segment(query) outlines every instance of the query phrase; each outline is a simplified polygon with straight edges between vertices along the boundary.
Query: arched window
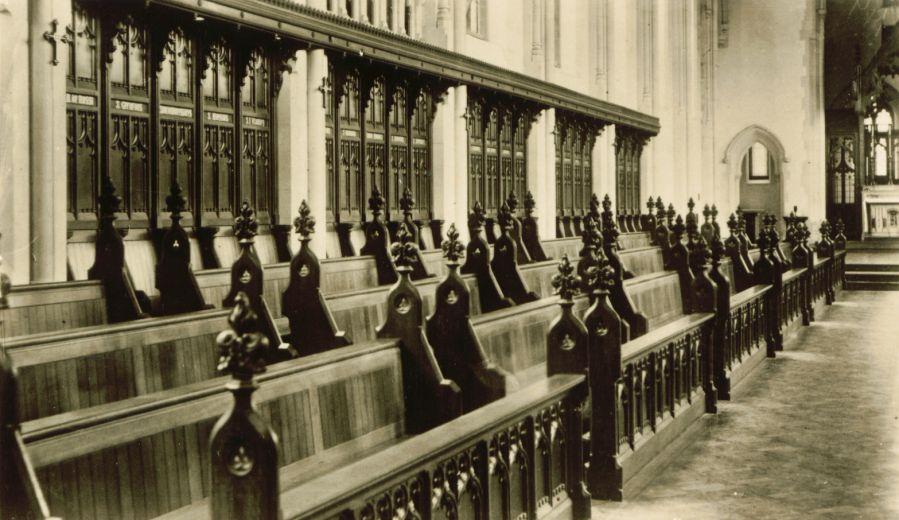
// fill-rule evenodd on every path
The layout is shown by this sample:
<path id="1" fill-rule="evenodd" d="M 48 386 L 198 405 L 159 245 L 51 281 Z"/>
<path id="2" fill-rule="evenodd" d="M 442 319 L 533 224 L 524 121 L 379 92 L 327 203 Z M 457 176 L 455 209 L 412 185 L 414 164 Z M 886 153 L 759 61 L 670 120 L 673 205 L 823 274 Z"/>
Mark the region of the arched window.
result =
<path id="1" fill-rule="evenodd" d="M 885 107 L 875 105 L 873 113 L 864 119 L 864 123 L 867 135 L 868 151 L 867 183 L 886 183 L 892 181 L 895 176 L 892 158 L 894 152 L 892 140 L 893 136 L 893 118 L 889 110 Z"/>
<path id="2" fill-rule="evenodd" d="M 743 157 L 741 167 L 743 175 L 751 182 L 769 182 L 774 168 L 774 160 L 765 145 L 759 142 L 755 142 L 746 151 Z"/>
<path id="3" fill-rule="evenodd" d="M 468 5 L 466 14 L 467 30 L 469 34 L 483 39 L 487 39 L 487 32 L 486 28 L 487 18 L 487 0 L 468 0 Z"/>

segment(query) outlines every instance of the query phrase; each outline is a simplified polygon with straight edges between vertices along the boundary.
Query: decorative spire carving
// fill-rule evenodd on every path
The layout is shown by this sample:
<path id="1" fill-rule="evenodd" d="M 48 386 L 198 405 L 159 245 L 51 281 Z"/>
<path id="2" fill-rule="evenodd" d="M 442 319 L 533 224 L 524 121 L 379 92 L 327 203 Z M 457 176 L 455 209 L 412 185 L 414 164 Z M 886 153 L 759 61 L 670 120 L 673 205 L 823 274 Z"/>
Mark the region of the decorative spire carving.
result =
<path id="1" fill-rule="evenodd" d="M 673 233 L 676 241 L 681 241 L 684 235 L 686 228 L 683 219 L 681 215 L 677 215 L 675 222 L 671 227 Z"/>
<path id="2" fill-rule="evenodd" d="M 258 226 L 253 209 L 250 207 L 249 202 L 245 200 L 241 205 L 238 216 L 237 216 L 233 227 L 235 236 L 237 237 L 240 244 L 252 244 L 253 239 L 257 233 Z"/>
<path id="3" fill-rule="evenodd" d="M 531 217 L 535 211 L 536 205 L 535 199 L 533 195 L 529 189 L 525 194 L 524 203 L 524 208 L 526 216 Z"/>
<path id="4" fill-rule="evenodd" d="M 393 257 L 395 265 L 399 268 L 411 269 L 413 264 L 417 259 L 417 249 L 415 244 L 413 243 L 411 234 L 406 230 L 405 226 L 399 226 L 397 233 L 397 241 L 391 244 L 391 254 Z"/>
<path id="5" fill-rule="evenodd" d="M 116 188 L 109 175 L 104 175 L 101 184 L 101 192 L 98 200 L 100 215 L 101 219 L 111 220 L 115 220 L 115 215 L 121 211 L 120 208 L 122 200 L 116 193 Z"/>
<path id="6" fill-rule="evenodd" d="M 717 222 L 718 210 L 715 204 L 712 204 L 710 213 L 711 217 L 711 221 L 714 225 Z"/>
<path id="7" fill-rule="evenodd" d="M 376 184 L 372 189 L 371 195 L 368 200 L 369 209 L 373 215 L 377 217 L 382 214 L 385 204 L 385 200 Z"/>
<path id="8" fill-rule="evenodd" d="M 570 262 L 568 255 L 564 254 L 558 265 L 558 274 L 554 275 L 551 281 L 552 285 L 562 300 L 568 302 L 572 301 L 573 297 L 577 292 L 580 285 L 580 277 L 574 274 L 574 268 Z"/>
<path id="9" fill-rule="evenodd" d="M 293 221 L 295 232 L 301 236 L 300 241 L 307 241 L 311 239 L 310 235 L 314 233 L 316 222 L 315 218 L 311 215 L 311 211 L 305 199 L 300 204 L 298 211 L 298 215 Z"/>
<path id="10" fill-rule="evenodd" d="M 706 239 L 697 233 L 690 242 L 690 259 L 691 267 L 697 272 L 703 269 L 708 265 L 711 256 Z"/>
<path id="11" fill-rule="evenodd" d="M 668 228 L 672 228 L 675 218 L 676 212 L 674 208 L 672 203 L 669 203 L 667 210 L 666 217 Z"/>
<path id="12" fill-rule="evenodd" d="M 457 265 L 460 259 L 464 256 L 465 248 L 459 239 L 458 241 L 459 235 L 453 222 L 447 231 L 447 239 L 442 242 L 441 246 L 444 257 L 450 265 Z"/>
<path id="13" fill-rule="evenodd" d="M 666 213 L 664 204 L 661 197 L 657 197 L 655 204 L 656 211 L 656 215 L 658 224 L 662 224 L 666 218 Z"/>
<path id="14" fill-rule="evenodd" d="M 468 217 L 468 224 L 470 229 L 475 229 L 479 230 L 483 227 L 485 220 L 485 213 L 483 208 L 480 202 L 475 201 L 473 208 Z"/>
<path id="15" fill-rule="evenodd" d="M 703 209 L 702 214 L 704 218 L 704 223 L 709 224 L 710 224 L 710 221 L 712 212 L 710 206 L 706 203 Z"/>
<path id="16" fill-rule="evenodd" d="M 250 305 L 249 297 L 244 292 L 239 292 L 235 298 L 235 303 L 228 320 L 230 330 L 226 330 L 220 333 L 216 340 L 219 350 L 218 371 L 223 372 L 228 372 L 236 379 L 242 381 L 251 381 L 254 375 L 266 371 L 263 357 L 269 343 L 267 337 L 259 332 L 258 318 Z"/>
<path id="17" fill-rule="evenodd" d="M 509 193 L 507 198 L 506 203 L 510 211 L 514 214 L 517 210 L 519 203 L 519 201 L 514 191 Z"/>
<path id="18" fill-rule="evenodd" d="M 183 195 L 183 191 L 176 179 L 171 183 L 169 195 L 166 198 L 167 209 L 170 213 L 170 218 L 173 224 L 174 225 L 182 220 L 181 214 L 184 210 L 186 206 L 186 199 Z"/>
<path id="19" fill-rule="evenodd" d="M 593 193 L 590 200 L 589 207 L 589 214 L 595 219 L 599 222 L 600 220 L 600 202 L 597 195 Z"/>
<path id="20" fill-rule="evenodd" d="M 648 215 L 652 215 L 654 213 L 653 209 L 657 207 L 652 197 L 650 196 L 647 201 L 646 206 L 648 211 L 647 212 Z"/>
<path id="21" fill-rule="evenodd" d="M 408 186 L 404 188 L 402 197 L 399 199 L 398 204 L 404 215 L 410 215 L 412 211 L 415 207 L 415 201 L 412 195 L 411 189 Z M 383 208 L 383 203 L 382 201 L 381 206 Z M 378 195 L 380 196 L 380 192 Z M 372 196 L 374 197 L 374 193 Z M 383 197 L 381 200 L 383 201 Z"/>
<path id="22" fill-rule="evenodd" d="M 698 225 L 698 220 L 697 216 L 694 211 L 695 203 L 692 197 L 688 199 L 687 208 L 688 206 L 688 212 L 686 216 L 686 223 L 689 227 L 691 223 L 695 226 Z"/>
<path id="23" fill-rule="evenodd" d="M 501 233 L 506 233 L 512 226 L 512 217 L 509 206 L 506 202 L 503 202 L 497 213 L 497 221 L 501 229 Z"/>

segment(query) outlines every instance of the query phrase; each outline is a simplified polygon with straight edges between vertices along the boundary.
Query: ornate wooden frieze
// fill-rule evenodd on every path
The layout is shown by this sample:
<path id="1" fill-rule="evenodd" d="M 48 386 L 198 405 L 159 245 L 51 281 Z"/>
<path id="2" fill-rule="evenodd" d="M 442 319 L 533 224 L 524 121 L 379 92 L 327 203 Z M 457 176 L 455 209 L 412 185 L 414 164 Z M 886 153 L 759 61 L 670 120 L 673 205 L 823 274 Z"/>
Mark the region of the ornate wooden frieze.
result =
<path id="1" fill-rule="evenodd" d="M 510 192 L 517 190 L 524 194 L 527 186 L 527 137 L 534 119 L 542 107 L 511 97 L 480 89 L 470 89 L 466 114 L 468 125 L 469 203 L 480 202 L 488 219 L 495 218 L 500 207 Z"/>
<path id="2" fill-rule="evenodd" d="M 557 111 L 555 128 L 556 150 L 557 216 L 580 217 L 586 214 L 589 208 L 590 197 L 593 192 L 592 154 L 596 138 L 601 132 L 606 123 L 565 111 Z M 581 218 L 576 218 L 577 226 L 581 226 Z"/>

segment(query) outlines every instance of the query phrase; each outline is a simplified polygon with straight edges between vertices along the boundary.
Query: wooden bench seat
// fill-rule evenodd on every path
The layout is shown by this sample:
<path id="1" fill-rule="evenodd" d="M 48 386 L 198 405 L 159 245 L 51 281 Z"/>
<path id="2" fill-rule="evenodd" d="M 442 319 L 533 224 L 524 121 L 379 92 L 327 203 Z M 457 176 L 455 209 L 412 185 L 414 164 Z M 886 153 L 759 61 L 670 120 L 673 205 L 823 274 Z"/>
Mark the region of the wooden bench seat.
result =
<path id="1" fill-rule="evenodd" d="M 646 246 L 642 247 L 624 250 L 619 252 L 619 256 L 624 267 L 636 276 L 656 273 L 664 271 L 663 257 L 661 248 L 656 246 Z"/>
<path id="2" fill-rule="evenodd" d="M 640 276 L 625 281 L 626 291 L 633 301 L 636 308 L 646 316 L 649 330 L 653 330 L 684 315 L 684 308 L 680 281 L 677 274 L 673 271 L 663 271 L 652 274 Z"/>
<path id="3" fill-rule="evenodd" d="M 226 378 L 216 378 L 191 387 L 192 392 L 181 395 L 177 404 L 156 403 L 109 411 L 108 415 L 84 419 L 89 425 L 72 430 L 69 423 L 56 418 L 23 425 L 27 448 L 51 506 L 51 510 L 65 518 L 151 518 L 198 501 L 209 493 L 208 442 L 211 426 L 228 407 L 232 398 L 223 387 Z M 260 388 L 254 395 L 258 408 L 279 437 L 281 466 L 305 459 L 309 461 L 334 459 L 334 451 L 354 451 L 391 443 L 404 435 L 400 352 L 395 341 L 382 341 L 284 362 L 259 377 Z"/>
<path id="4" fill-rule="evenodd" d="M 650 247 L 652 240 L 650 232 L 624 232 L 619 235 L 619 243 L 622 248 L 622 252 L 628 250 L 632 249 Z"/>
<path id="5" fill-rule="evenodd" d="M 54 332 L 9 339 L 4 345 L 20 373 L 20 407 L 23 420 L 30 420 L 187 385 L 214 377 L 217 355 L 214 337 L 226 327 L 227 310 L 218 309 L 182 315 L 142 320 L 111 325 L 99 325 L 72 331 Z M 352 291 L 327 296 L 327 301 L 336 322 L 356 344 L 374 340 L 376 327 L 385 321 L 389 287 L 383 286 L 361 291 Z M 521 270 L 549 295 L 551 278 L 555 270 L 555 261 L 526 265 Z M 424 301 L 425 313 L 431 313 L 438 279 L 432 278 L 414 282 Z M 472 315 L 479 315 L 474 278 L 466 275 L 465 280 L 473 294 Z M 288 333 L 287 319 L 279 316 L 275 321 L 282 334 Z M 274 305 L 273 312 L 278 313 L 280 308 Z"/>

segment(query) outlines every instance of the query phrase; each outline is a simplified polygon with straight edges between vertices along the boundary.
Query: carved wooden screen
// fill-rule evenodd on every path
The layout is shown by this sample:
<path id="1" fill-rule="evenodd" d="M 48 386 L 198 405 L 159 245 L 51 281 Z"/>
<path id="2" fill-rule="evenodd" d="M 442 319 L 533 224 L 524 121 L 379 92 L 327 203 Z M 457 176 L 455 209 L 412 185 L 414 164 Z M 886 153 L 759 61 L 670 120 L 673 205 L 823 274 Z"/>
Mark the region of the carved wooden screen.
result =
<path id="1" fill-rule="evenodd" d="M 488 216 L 494 216 L 499 206 L 500 197 L 498 188 L 499 164 L 499 136 L 502 117 L 499 107 L 494 105 L 489 111 L 486 118 L 485 139 L 484 153 L 485 157 L 484 194 L 484 208 Z"/>
<path id="2" fill-rule="evenodd" d="M 156 204 L 159 214 L 165 213 L 166 203 L 165 199 L 173 181 L 177 181 L 183 191 L 187 203 L 183 215 L 185 225 L 193 225 L 195 187 L 195 108 L 196 104 L 195 67 L 197 52 L 195 43 L 179 28 L 166 34 L 159 66 L 157 86 L 159 103 L 157 116 L 158 130 L 157 163 L 158 167 Z"/>
<path id="3" fill-rule="evenodd" d="M 328 62 L 328 73 L 322 85 L 322 91 L 325 107 L 325 132 L 327 184 L 326 207 L 326 221 L 332 223 L 337 221 L 336 209 L 337 205 L 337 175 L 335 161 L 336 152 L 334 135 L 336 130 L 336 101 L 334 97 L 335 72 L 333 63 Z"/>
<path id="4" fill-rule="evenodd" d="M 556 124 L 556 159 L 557 215 L 584 215 L 589 208 L 590 199 L 593 192 L 592 152 L 597 133 L 601 127 L 600 123 L 567 113 L 557 111 Z"/>
<path id="5" fill-rule="evenodd" d="M 234 207 L 235 153 L 236 145 L 235 130 L 234 69 L 234 55 L 230 43 L 223 38 L 209 43 L 204 50 L 205 60 L 205 70 L 202 75 L 201 86 L 203 108 L 201 142 L 202 156 L 200 186 L 200 196 L 203 224 L 208 225 L 227 225 L 231 223 L 236 212 Z"/>
<path id="6" fill-rule="evenodd" d="M 563 180 L 562 155 L 564 140 L 564 135 L 565 131 L 564 126 L 557 121 L 554 131 L 555 149 L 555 172 L 556 216 L 560 217 L 564 214 L 563 195 Z"/>
<path id="7" fill-rule="evenodd" d="M 272 220 L 271 208 L 272 178 L 272 144 L 271 140 L 272 112 L 271 88 L 269 76 L 271 68 L 270 60 L 264 48 L 255 48 L 244 58 L 245 62 L 241 72 L 243 76 L 240 92 L 240 138 L 241 156 L 237 198 L 238 201 L 248 200 L 256 212 L 257 221 L 261 224 L 270 224 Z"/>
<path id="8" fill-rule="evenodd" d="M 122 199 L 122 210 L 128 223 L 119 223 L 132 227 L 145 227 L 149 226 L 150 162 L 150 82 L 147 31 L 129 20 L 117 23 L 113 28 L 112 45 L 107 74 L 109 94 L 108 115 L 105 134 L 107 171 Z"/>
<path id="9" fill-rule="evenodd" d="M 100 160 L 99 108 L 100 104 L 100 82 L 99 23 L 96 18 L 74 3 L 72 24 L 66 28 L 69 58 L 67 77 L 67 171 L 68 185 L 67 202 L 70 227 L 95 228 L 97 215 L 96 198 L 99 182 Z"/>
<path id="10" fill-rule="evenodd" d="M 365 135 L 366 139 L 365 150 L 366 184 L 362 197 L 367 200 L 367 194 L 371 193 L 372 188 L 376 185 L 383 195 L 388 186 L 386 135 L 386 106 L 385 99 L 387 88 L 384 76 L 378 76 L 369 81 L 369 99 L 365 109 Z"/>
<path id="11" fill-rule="evenodd" d="M 360 79 L 358 70 L 352 68 L 344 69 L 338 100 L 339 135 L 338 140 L 338 205 L 339 217 L 342 222 L 361 222 L 362 211 L 361 200 L 362 177 L 361 172 L 362 163 L 361 150 L 361 113 Z"/>
<path id="12" fill-rule="evenodd" d="M 433 181 L 431 170 L 431 124 L 433 117 L 433 108 L 432 93 L 425 88 L 419 90 L 415 103 L 412 118 L 411 134 L 412 142 L 411 178 L 413 195 L 416 201 L 415 219 L 428 219 L 432 217 Z"/>
<path id="13" fill-rule="evenodd" d="M 616 193 L 617 199 L 616 204 L 619 211 L 624 209 L 634 212 L 640 207 L 641 193 L 640 189 L 641 161 L 642 150 L 646 140 L 644 135 L 624 129 L 617 130 L 615 145 L 616 155 Z"/>
<path id="14" fill-rule="evenodd" d="M 528 191 L 527 186 L 527 136 L 529 132 L 531 121 L 530 114 L 519 115 L 514 128 L 514 133 L 513 148 L 514 152 L 513 163 L 513 179 L 512 188 L 520 200 L 523 200 L 524 194 Z"/>
<path id="15" fill-rule="evenodd" d="M 585 213 L 589 208 L 590 201 L 593 191 L 593 187 L 592 182 L 593 178 L 592 161 L 592 154 L 596 139 L 596 132 L 595 127 L 588 126 L 584 130 L 583 138 L 581 142 L 582 146 L 581 152 L 582 178 L 581 198 L 577 203 L 579 208 Z"/>
<path id="16" fill-rule="evenodd" d="M 468 133 L 469 191 L 469 208 L 473 206 L 475 202 L 485 203 L 484 180 L 484 155 L 483 151 L 484 129 L 484 104 L 482 99 L 471 99 L 468 104 L 467 111 Z"/>
<path id="17" fill-rule="evenodd" d="M 408 140 L 409 128 L 408 86 L 403 82 L 395 82 L 392 86 L 389 120 L 390 143 L 389 148 L 389 162 L 390 174 L 388 190 L 385 196 L 388 202 L 389 218 L 393 220 L 401 220 L 403 216 L 398 204 L 399 199 L 409 180 L 409 144 Z"/>
<path id="18" fill-rule="evenodd" d="M 513 147 L 513 114 L 509 111 L 503 110 L 500 120 L 500 158 L 499 181 L 497 196 L 499 201 L 505 200 L 514 188 Z"/>

